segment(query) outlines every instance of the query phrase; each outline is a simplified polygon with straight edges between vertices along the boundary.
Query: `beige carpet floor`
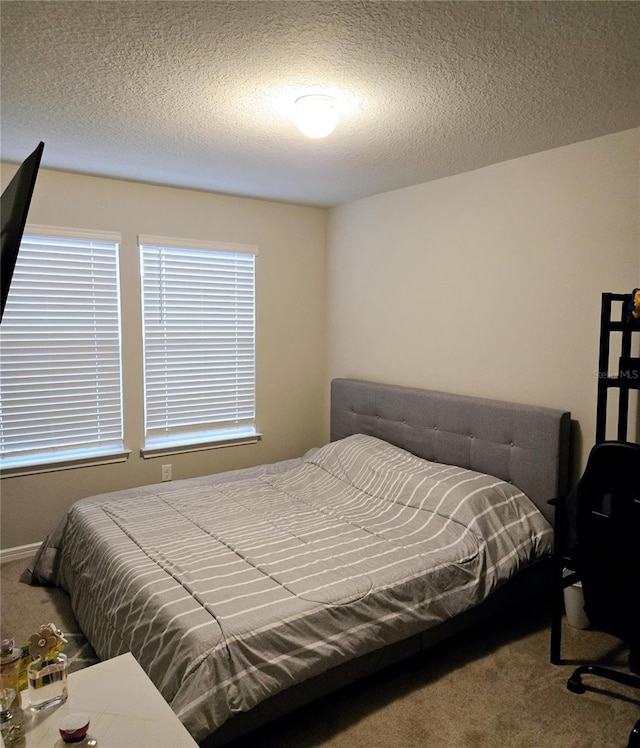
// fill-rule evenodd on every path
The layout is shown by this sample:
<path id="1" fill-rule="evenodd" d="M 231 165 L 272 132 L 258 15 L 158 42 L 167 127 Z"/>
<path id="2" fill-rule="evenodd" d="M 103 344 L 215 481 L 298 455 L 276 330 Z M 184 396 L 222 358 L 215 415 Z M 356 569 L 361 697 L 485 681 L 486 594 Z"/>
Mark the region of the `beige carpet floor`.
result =
<path id="1" fill-rule="evenodd" d="M 626 669 L 627 650 L 618 640 L 600 632 L 579 630 L 563 624 L 562 666 L 549 664 L 549 614 L 544 602 L 521 609 L 445 643 L 424 654 L 386 670 L 296 712 L 233 744 L 235 748 L 517 748 L 626 748 L 629 732 L 640 716 L 640 692 L 632 688 L 587 677 L 588 691 L 581 695 L 572 694 L 565 684 L 574 667 L 588 661 Z M 1 565 L 1 630 L 24 640 L 38 625 L 54 621 L 65 632 L 80 632 L 65 593 L 58 589 L 28 585 L 24 581 L 25 562 L 16 561 Z"/>

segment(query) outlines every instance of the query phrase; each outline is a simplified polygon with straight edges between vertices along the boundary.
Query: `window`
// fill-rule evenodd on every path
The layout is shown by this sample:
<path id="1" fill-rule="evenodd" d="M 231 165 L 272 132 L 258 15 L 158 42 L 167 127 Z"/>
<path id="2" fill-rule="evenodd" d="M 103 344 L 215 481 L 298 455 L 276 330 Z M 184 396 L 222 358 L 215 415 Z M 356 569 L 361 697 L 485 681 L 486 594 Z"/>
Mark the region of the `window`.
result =
<path id="1" fill-rule="evenodd" d="M 120 318 L 118 270 L 119 235 L 29 227 L 23 238 L 0 330 L 0 463 L 3 469 L 31 472 L 47 466 L 126 459 L 123 435 Z"/>
<path id="2" fill-rule="evenodd" d="M 145 409 L 145 446 L 141 454 L 148 456 L 220 445 L 256 441 L 258 437 L 255 420 L 255 259 L 257 247 L 205 243 L 140 236 L 143 306 Z"/>

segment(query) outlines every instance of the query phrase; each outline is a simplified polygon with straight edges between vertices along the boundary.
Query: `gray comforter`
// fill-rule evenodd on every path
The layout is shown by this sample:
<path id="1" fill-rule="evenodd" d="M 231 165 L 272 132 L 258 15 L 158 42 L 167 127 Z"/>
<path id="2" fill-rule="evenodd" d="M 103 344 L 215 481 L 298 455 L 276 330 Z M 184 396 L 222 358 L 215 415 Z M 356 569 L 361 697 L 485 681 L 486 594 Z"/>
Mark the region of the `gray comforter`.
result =
<path id="1" fill-rule="evenodd" d="M 552 530 L 532 502 L 510 483 L 458 467 L 427 462 L 373 437 L 355 435 L 308 453 L 301 459 L 249 470 L 139 488 L 85 499 L 75 503 L 35 557 L 32 572 L 36 580 L 58 584 L 69 590 L 80 625 L 102 659 L 130 650 L 197 741 L 201 740 L 236 712 L 247 710 L 274 693 L 357 656 L 412 635 L 476 605 L 520 568 L 551 551 Z"/>

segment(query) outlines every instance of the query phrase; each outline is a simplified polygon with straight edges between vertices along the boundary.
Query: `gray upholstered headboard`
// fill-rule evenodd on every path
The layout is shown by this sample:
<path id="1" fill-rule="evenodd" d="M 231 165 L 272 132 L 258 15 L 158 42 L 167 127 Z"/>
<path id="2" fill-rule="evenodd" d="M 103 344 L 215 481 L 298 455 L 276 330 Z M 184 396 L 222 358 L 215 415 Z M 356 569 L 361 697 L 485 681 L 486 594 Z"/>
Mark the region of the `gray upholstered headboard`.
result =
<path id="1" fill-rule="evenodd" d="M 548 408 L 349 379 L 334 379 L 331 385 L 331 441 L 356 433 L 362 433 L 378 437 L 425 459 L 455 465 L 490 474 L 513 483 L 532 499 L 550 521 L 553 517 L 553 512 L 547 501 L 566 492 L 568 480 L 570 413 Z"/>

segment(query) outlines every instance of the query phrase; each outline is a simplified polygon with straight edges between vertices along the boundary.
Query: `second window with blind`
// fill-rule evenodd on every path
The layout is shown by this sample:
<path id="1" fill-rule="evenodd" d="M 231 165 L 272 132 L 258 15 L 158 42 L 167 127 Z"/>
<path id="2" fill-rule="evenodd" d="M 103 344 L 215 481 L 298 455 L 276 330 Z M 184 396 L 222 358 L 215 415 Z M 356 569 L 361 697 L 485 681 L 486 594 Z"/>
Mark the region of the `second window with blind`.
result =
<path id="1" fill-rule="evenodd" d="M 255 267 L 257 247 L 192 241 L 149 236 L 138 236 L 141 260 L 144 367 L 145 442 L 141 453 L 146 457 L 258 440 L 255 413 Z"/>

